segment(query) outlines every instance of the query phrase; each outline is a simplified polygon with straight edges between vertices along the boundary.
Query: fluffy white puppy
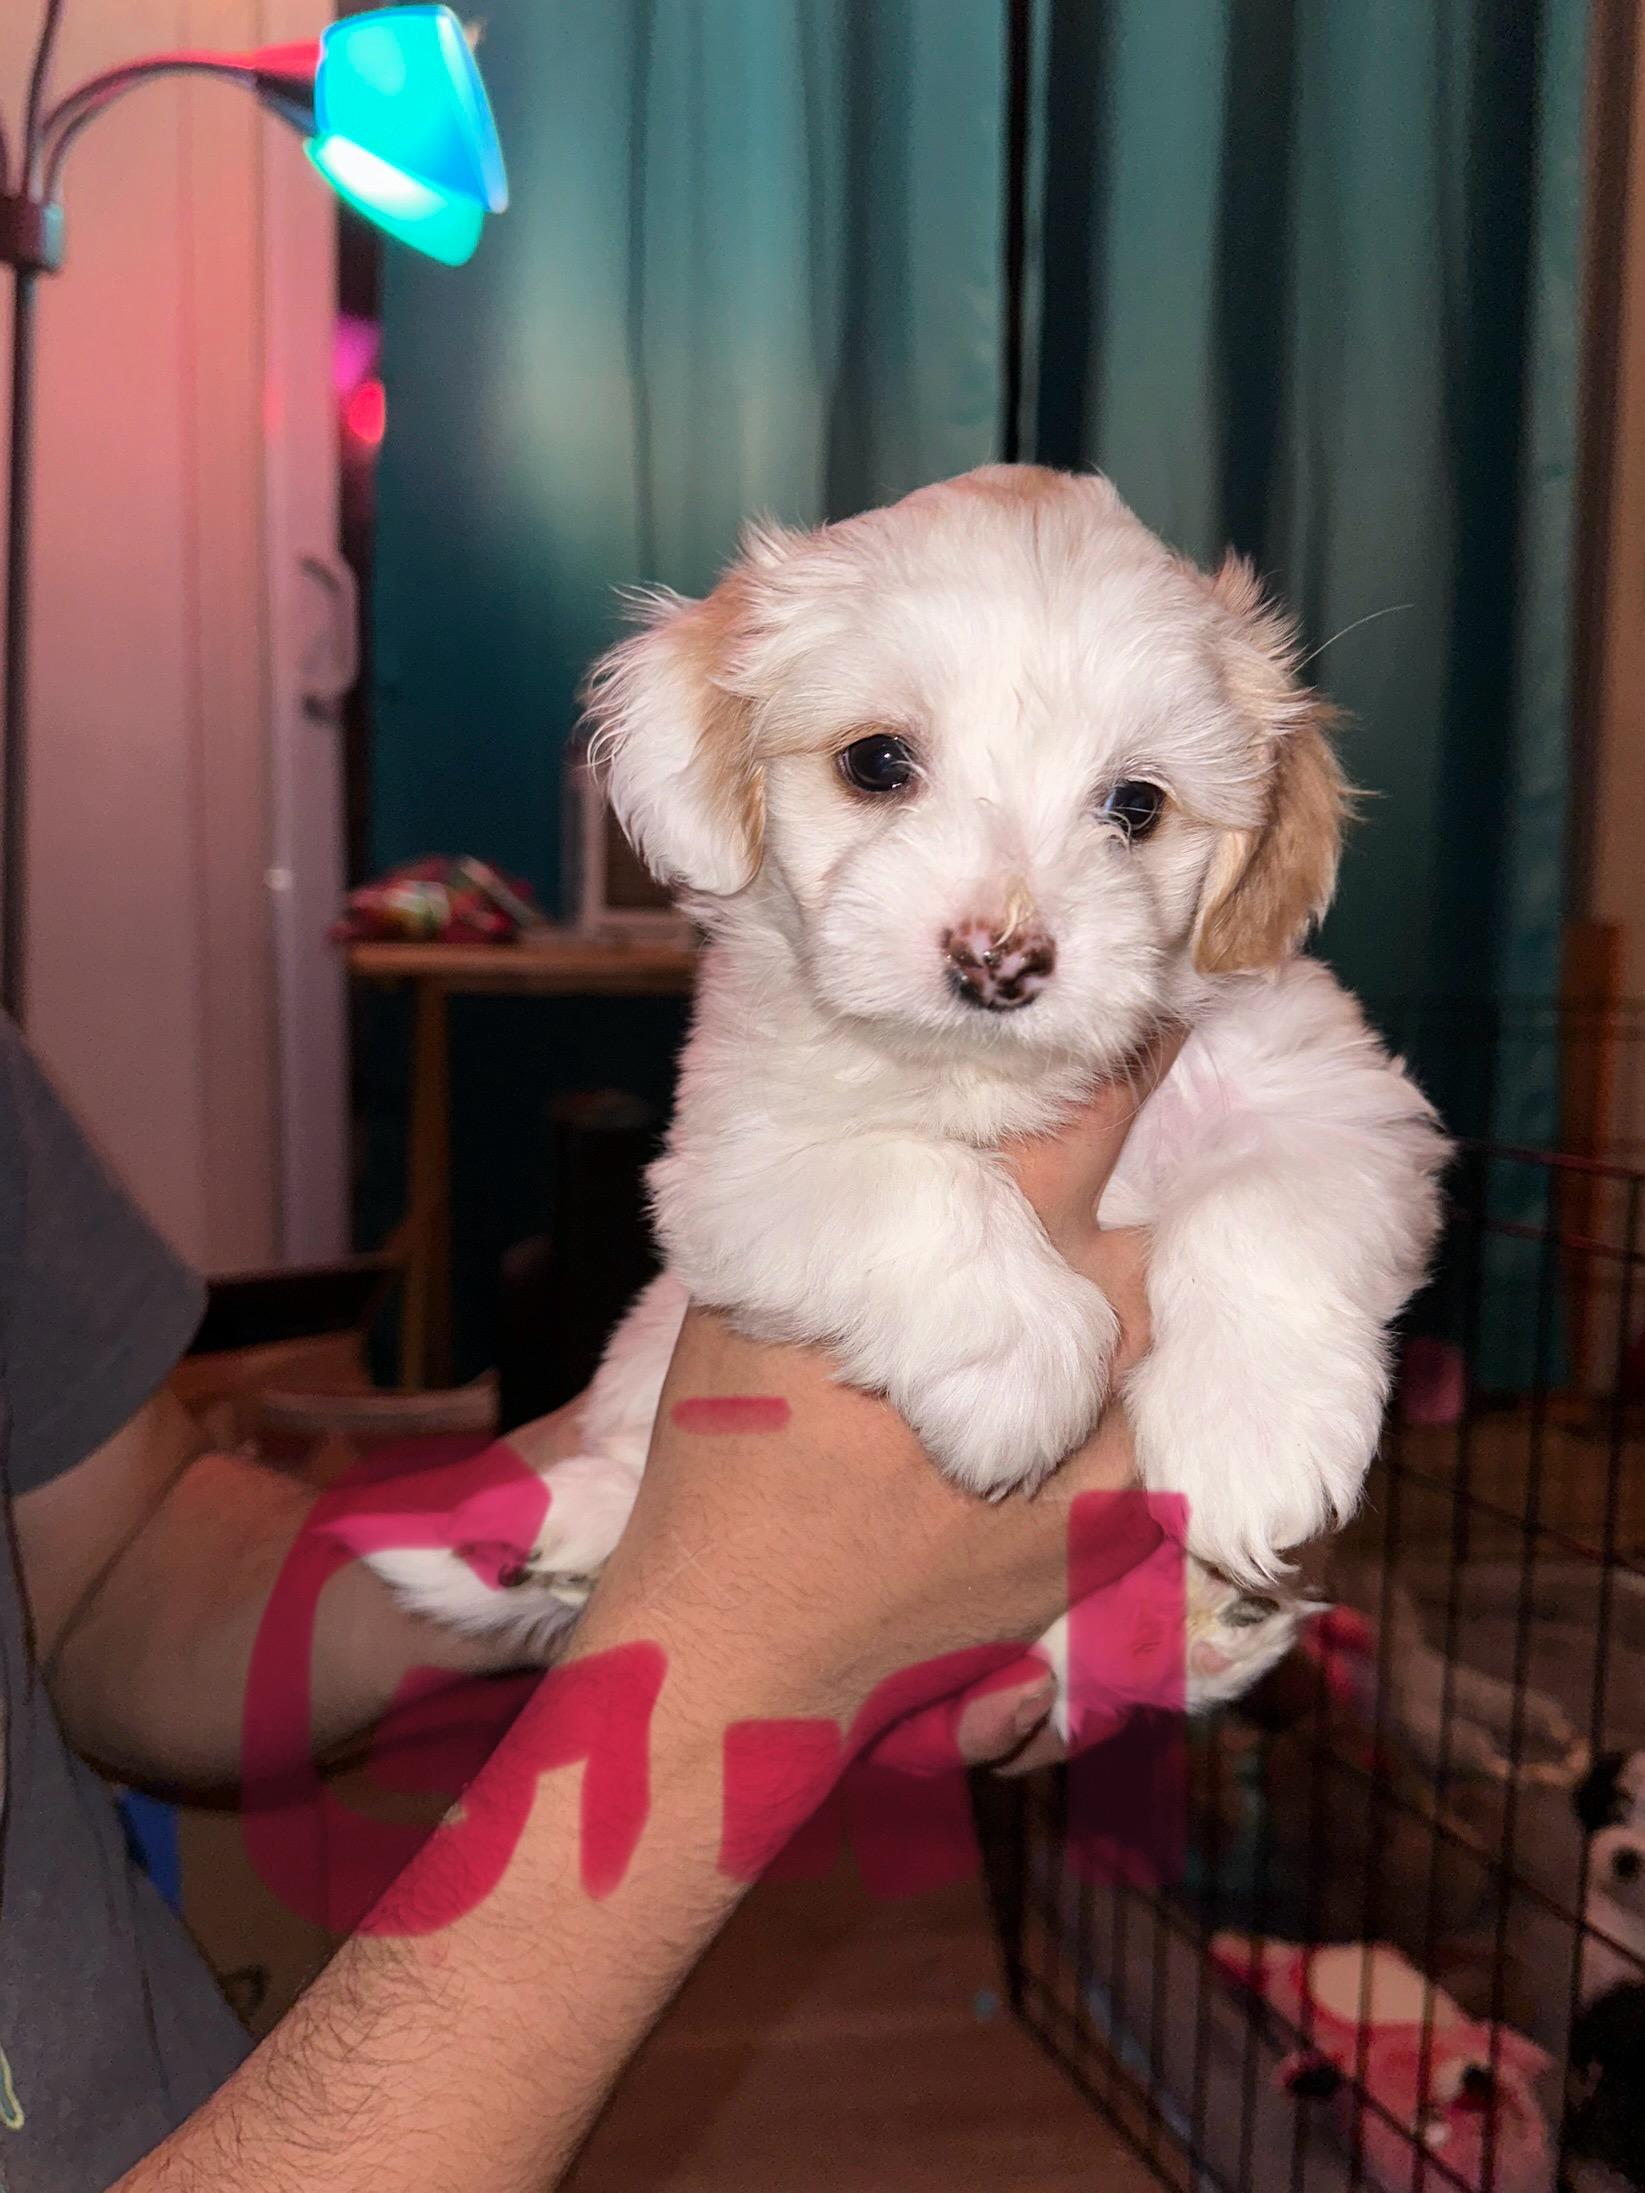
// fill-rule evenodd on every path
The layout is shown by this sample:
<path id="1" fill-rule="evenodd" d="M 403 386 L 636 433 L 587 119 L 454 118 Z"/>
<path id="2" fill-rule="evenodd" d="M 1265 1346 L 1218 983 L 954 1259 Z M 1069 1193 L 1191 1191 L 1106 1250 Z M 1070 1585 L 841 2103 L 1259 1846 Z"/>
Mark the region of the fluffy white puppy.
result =
<path id="1" fill-rule="evenodd" d="M 1207 577 L 1149 534 L 1103 478 L 994 465 L 813 534 L 759 526 L 706 601 L 648 596 L 641 631 L 603 658 L 589 683 L 596 753 L 617 813 L 651 868 L 675 885 L 709 936 L 672 1131 L 650 1180 L 667 1267 L 616 1333 L 586 1411 L 586 1453 L 552 1470 L 545 1534 L 510 1592 L 491 1591 L 450 1555 L 386 1556 L 379 1564 L 429 1612 L 543 1647 L 585 1593 L 627 1514 L 686 1297 L 721 1307 L 752 1335 L 827 1346 L 848 1382 L 887 1395 L 946 1473 L 984 1495 L 1034 1486 L 1088 1433 L 1107 1398 L 1116 1319 L 1102 1293 L 1063 1262 L 995 1153 L 1002 1137 L 1047 1130 L 1169 1022 L 1191 1030 L 1175 1068 L 1141 1114 L 1101 1208 L 1105 1222 L 1150 1224 L 1153 1349 L 1124 1387 L 1143 1481 L 1187 1495 L 1192 1552 L 1245 1585 L 1283 1574 L 1285 1552 L 1351 1512 L 1373 1451 L 1388 1384 L 1388 1327 L 1426 1269 L 1445 1147 L 1428 1105 L 1326 969 L 1295 954 L 1333 892 L 1345 795 L 1322 702 L 1297 679 L 1294 633 L 1236 557 Z"/>

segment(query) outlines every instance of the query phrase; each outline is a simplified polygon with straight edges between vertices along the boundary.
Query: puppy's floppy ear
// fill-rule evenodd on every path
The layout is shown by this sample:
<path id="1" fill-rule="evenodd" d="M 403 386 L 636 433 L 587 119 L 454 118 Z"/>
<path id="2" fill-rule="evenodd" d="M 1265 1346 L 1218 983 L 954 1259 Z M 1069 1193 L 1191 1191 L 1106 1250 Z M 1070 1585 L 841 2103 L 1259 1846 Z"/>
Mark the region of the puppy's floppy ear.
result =
<path id="1" fill-rule="evenodd" d="M 752 881 L 760 865 L 763 834 L 763 776 L 755 754 L 752 703 L 729 688 L 729 680 L 750 612 L 751 574 L 744 564 L 733 568 L 704 601 L 659 592 L 642 600 L 643 629 L 602 656 L 589 674 L 582 694 L 591 724 L 590 760 L 628 837 L 652 871 L 668 883 L 711 896 L 731 896 Z M 745 536 L 744 554 L 755 563 L 769 550 L 770 530 Z"/>
<path id="2" fill-rule="evenodd" d="M 1227 830 L 1207 876 L 1194 935 L 1195 962 L 1204 972 L 1225 973 L 1275 966 L 1301 944 L 1311 924 L 1323 915 L 1334 891 L 1349 793 L 1327 735 L 1334 718 L 1330 705 L 1296 679 L 1296 638 L 1289 620 L 1265 601 L 1255 572 L 1243 558 L 1230 554 L 1208 586 L 1230 621 L 1225 667 L 1230 696 L 1255 725 L 1270 754 L 1266 816 L 1256 828 Z"/>

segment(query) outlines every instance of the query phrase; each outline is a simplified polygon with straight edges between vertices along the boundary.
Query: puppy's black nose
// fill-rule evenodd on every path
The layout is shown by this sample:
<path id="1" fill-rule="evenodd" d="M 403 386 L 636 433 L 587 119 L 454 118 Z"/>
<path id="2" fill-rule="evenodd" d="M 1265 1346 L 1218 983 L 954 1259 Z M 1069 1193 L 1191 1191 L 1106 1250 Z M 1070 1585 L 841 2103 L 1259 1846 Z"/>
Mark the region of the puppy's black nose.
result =
<path id="1" fill-rule="evenodd" d="M 1055 943 L 1038 924 L 972 919 L 952 927 L 943 936 L 950 987 L 963 1002 L 995 1013 L 1013 1010 L 1030 1003 L 1052 976 L 1056 958 Z"/>

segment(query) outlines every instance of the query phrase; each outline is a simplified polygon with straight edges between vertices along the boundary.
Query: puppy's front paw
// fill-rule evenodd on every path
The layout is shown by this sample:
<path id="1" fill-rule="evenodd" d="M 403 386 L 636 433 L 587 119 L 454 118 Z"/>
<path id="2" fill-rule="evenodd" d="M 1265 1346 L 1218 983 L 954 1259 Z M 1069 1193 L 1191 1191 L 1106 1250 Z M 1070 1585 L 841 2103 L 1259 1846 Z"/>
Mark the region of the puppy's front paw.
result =
<path id="1" fill-rule="evenodd" d="M 1048 1261 L 1043 1268 L 1012 1278 L 995 1297 L 967 1297 L 964 1314 L 934 1336 L 920 1363 L 891 1387 L 891 1397 L 945 1473 L 971 1490 L 991 1495 L 1037 1483 L 1091 1432 L 1107 1397 L 1110 1367 L 1118 1333 L 1118 1317 L 1101 1292 L 1066 1266 Z"/>
<path id="2" fill-rule="evenodd" d="M 1331 1362 L 1312 1369 L 1277 1340 L 1242 1348 L 1234 1335 L 1185 1332 L 1179 1329 L 1159 1335 L 1153 1350 L 1128 1378 L 1125 1395 L 1141 1479 L 1148 1489 L 1185 1496 L 1187 1546 L 1201 1561 L 1245 1585 L 1259 1586 L 1291 1573 L 1287 1554 L 1353 1514 L 1379 1434 L 1386 1382 L 1378 1350 L 1344 1346 Z"/>

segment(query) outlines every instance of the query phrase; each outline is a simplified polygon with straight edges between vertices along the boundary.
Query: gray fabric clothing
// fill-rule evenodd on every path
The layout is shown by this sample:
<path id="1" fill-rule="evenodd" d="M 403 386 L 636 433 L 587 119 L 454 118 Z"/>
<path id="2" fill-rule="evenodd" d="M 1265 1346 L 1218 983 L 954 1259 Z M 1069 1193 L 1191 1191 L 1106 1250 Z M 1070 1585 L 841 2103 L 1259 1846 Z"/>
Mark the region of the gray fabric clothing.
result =
<path id="1" fill-rule="evenodd" d="M 180 1923 L 133 1864 L 107 1787 L 68 1748 L 36 1666 L 10 1525 L 12 1500 L 76 1465 L 131 1417 L 182 1354 L 201 1315 L 202 1291 L 114 1184 L 23 1047 L 12 1025 L 0 1017 L 0 1490 L 7 1526 L 0 1548 L 0 1709 L 4 1733 L 0 1825 L 0 2181 L 6 2193 L 100 2193 L 227 2077 L 250 2045 Z"/>

